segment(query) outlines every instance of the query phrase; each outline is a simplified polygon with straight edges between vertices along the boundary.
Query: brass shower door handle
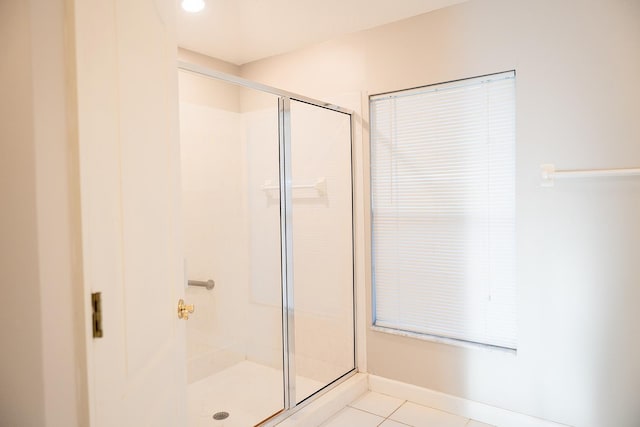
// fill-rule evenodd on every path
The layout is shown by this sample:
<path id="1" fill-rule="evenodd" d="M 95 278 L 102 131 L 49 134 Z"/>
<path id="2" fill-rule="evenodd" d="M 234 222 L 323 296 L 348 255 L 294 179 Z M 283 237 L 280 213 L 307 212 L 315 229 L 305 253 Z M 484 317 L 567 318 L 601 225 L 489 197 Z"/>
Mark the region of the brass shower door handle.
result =
<path id="1" fill-rule="evenodd" d="M 192 304 L 188 304 L 190 305 L 185 304 L 183 299 L 180 299 L 178 303 L 178 318 L 181 319 L 188 320 L 189 318 L 189 314 L 194 312 L 194 305 Z"/>

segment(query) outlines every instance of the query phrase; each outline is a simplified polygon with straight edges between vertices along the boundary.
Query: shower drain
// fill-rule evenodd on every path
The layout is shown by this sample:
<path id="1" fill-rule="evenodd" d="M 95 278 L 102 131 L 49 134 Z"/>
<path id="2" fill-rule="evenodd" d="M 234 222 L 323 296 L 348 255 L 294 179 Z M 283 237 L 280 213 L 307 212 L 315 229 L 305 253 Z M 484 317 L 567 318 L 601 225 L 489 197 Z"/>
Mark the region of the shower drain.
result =
<path id="1" fill-rule="evenodd" d="M 216 420 L 223 420 L 229 417 L 230 414 L 227 412 L 218 412 L 213 415 L 213 419 Z"/>

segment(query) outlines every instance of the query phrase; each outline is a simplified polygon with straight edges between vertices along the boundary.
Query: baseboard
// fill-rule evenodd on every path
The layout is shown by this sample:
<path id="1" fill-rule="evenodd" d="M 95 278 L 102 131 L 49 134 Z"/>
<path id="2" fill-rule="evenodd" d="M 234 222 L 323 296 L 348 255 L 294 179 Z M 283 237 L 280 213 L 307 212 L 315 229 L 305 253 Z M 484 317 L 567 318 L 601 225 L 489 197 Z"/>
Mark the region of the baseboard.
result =
<path id="1" fill-rule="evenodd" d="M 472 401 L 413 385 L 369 374 L 368 378 L 369 390 L 407 400 L 436 409 L 499 427 L 569 427 L 569 426 L 533 417 L 519 413 Z"/>

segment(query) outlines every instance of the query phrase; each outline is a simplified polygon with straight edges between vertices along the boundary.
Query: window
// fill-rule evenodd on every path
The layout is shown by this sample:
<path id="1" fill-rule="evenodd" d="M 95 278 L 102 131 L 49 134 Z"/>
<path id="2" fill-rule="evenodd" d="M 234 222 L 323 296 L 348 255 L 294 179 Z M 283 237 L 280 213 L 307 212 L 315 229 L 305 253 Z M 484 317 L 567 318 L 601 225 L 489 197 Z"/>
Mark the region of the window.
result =
<path id="1" fill-rule="evenodd" d="M 374 301 L 374 324 L 378 327 L 516 349 L 515 238 L 515 72 L 502 73 L 374 96 L 370 97 L 371 136 L 372 222 Z"/>

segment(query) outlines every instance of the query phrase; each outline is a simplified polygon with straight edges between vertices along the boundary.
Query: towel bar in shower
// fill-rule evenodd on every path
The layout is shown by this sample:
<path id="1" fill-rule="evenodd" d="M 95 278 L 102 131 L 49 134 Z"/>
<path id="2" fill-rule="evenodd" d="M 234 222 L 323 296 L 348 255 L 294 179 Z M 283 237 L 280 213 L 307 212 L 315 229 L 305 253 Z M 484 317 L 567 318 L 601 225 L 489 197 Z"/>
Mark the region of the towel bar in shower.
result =
<path id="1" fill-rule="evenodd" d="M 208 279 L 210 280 L 204 281 L 188 280 L 188 286 L 200 287 L 204 287 L 208 290 L 212 290 L 214 288 L 215 284 L 214 280 Z"/>

